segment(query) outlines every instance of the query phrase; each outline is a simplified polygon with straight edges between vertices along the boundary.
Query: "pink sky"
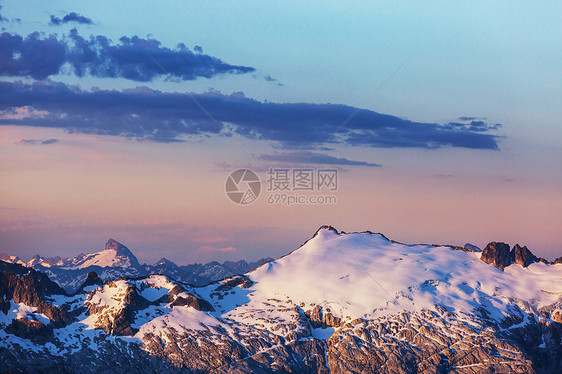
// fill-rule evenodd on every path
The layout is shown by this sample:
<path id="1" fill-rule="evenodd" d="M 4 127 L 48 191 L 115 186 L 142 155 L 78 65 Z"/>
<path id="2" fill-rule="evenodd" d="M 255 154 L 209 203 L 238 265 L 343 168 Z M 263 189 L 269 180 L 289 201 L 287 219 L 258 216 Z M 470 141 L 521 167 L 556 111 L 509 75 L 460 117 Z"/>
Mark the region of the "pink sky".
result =
<path id="1" fill-rule="evenodd" d="M 433 243 L 463 245 L 467 242 L 483 247 L 490 241 L 525 244 L 537 255 L 550 259 L 561 256 L 562 230 L 562 206 L 560 168 L 552 159 L 562 159 L 560 149 L 551 149 L 551 156 L 545 159 L 533 144 L 513 148 L 515 141 L 504 143 L 502 152 L 444 148 L 437 150 L 370 149 L 366 150 L 342 149 L 340 153 L 345 157 L 367 159 L 384 167 L 345 166 L 341 172 L 336 205 L 294 206 L 271 206 L 266 203 L 265 194 L 254 204 L 247 206 L 234 205 L 225 195 L 224 184 L 230 168 L 249 165 L 257 170 L 266 170 L 271 165 L 256 158 L 267 144 L 254 143 L 245 145 L 256 154 L 248 155 L 234 142 L 226 138 L 178 144 L 163 144 L 133 141 L 116 137 L 66 134 L 61 130 L 0 126 L 0 251 L 26 258 L 36 253 L 46 256 L 68 256 L 100 250 L 110 236 L 129 246 L 142 262 L 152 263 L 164 256 L 181 264 L 198 261 L 245 259 L 280 256 L 299 246 L 322 224 L 330 224 L 343 231 L 369 230 L 383 233 L 393 239 L 408 243 Z M 41 145 L 40 140 L 59 139 L 55 144 Z M 23 144 L 21 139 L 38 140 L 33 144 Z M 259 173 L 263 182 L 266 178 L 265 173 Z"/>

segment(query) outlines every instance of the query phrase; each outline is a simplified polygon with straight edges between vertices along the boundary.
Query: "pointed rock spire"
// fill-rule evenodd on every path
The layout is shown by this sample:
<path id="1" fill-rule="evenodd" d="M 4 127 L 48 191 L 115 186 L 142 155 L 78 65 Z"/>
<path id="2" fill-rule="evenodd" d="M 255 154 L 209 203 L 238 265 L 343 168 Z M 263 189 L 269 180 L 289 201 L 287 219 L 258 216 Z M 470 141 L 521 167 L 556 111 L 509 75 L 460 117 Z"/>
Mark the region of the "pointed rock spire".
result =
<path id="1" fill-rule="evenodd" d="M 521 247 L 517 243 L 511 251 L 511 259 L 513 263 L 521 265 L 524 267 L 526 267 L 533 263 L 538 261 L 537 257 L 525 246 Z"/>

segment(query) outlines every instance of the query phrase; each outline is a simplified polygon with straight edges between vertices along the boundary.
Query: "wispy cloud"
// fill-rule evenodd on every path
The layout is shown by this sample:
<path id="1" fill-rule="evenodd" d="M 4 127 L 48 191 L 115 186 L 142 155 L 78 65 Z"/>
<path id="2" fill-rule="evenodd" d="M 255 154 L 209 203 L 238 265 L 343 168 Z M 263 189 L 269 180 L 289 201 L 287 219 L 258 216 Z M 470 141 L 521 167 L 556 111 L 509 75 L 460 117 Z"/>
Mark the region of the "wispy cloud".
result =
<path id="1" fill-rule="evenodd" d="M 307 151 L 296 151 L 294 152 L 287 152 L 272 154 L 262 154 L 257 158 L 261 160 L 285 163 L 296 164 L 321 165 L 336 165 L 357 166 L 380 167 L 381 165 L 374 163 L 350 160 L 346 158 L 341 158 L 315 152 Z"/>
<path id="2" fill-rule="evenodd" d="M 57 139 L 52 138 L 50 139 L 44 139 L 46 140 L 38 139 L 22 139 L 16 144 L 27 145 L 50 145 L 59 142 L 59 140 Z"/>
<path id="3" fill-rule="evenodd" d="M 236 248 L 232 246 L 224 247 L 207 246 L 203 246 L 198 248 L 198 251 L 206 251 L 204 252 L 212 251 L 227 252 L 231 252 L 236 250 Z"/>
<path id="4" fill-rule="evenodd" d="M 484 120 L 488 119 L 484 117 L 468 116 L 460 116 L 462 117 L 458 117 L 457 120 L 462 121 L 470 121 L 480 120 Z"/>

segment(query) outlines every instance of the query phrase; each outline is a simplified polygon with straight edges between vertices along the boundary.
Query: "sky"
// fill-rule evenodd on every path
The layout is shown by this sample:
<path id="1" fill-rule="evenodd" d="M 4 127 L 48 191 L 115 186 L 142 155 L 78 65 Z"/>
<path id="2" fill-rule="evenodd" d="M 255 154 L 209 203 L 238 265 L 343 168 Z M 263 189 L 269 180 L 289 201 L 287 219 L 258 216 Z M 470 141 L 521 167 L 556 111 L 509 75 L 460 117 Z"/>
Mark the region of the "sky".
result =
<path id="1" fill-rule="evenodd" d="M 64 257 L 101 250 L 110 236 L 128 246 L 141 262 L 154 263 L 163 256 L 180 264 L 282 256 L 302 244 L 324 223 L 347 232 L 369 230 L 406 243 L 473 244 L 483 247 L 492 240 L 528 246 L 535 254 L 551 260 L 562 255 L 562 73 L 562 4 L 558 2 L 489 1 L 459 2 L 308 2 L 219 1 L 207 2 L 159 1 L 35 2 L 0 0 L 0 251 L 28 259 L 35 254 Z M 296 190 L 293 184 L 286 192 L 270 188 L 273 170 L 337 170 L 337 189 Z M 261 181 L 260 195 L 250 204 L 236 204 L 226 193 L 228 174 L 242 167 L 255 171 Z M 270 203 L 281 196 L 305 196 L 306 203 Z M 241 180 L 242 192 L 249 186 Z"/>

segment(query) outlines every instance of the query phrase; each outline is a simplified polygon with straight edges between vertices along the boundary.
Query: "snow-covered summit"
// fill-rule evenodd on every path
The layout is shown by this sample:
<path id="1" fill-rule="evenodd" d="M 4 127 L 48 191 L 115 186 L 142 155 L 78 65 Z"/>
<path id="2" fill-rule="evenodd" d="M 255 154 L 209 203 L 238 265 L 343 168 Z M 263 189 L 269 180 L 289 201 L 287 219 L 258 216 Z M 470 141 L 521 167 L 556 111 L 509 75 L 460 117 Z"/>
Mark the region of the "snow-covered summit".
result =
<path id="1" fill-rule="evenodd" d="M 139 262 L 132 252 L 124 245 L 113 239 L 109 239 L 106 244 L 104 249 L 98 252 L 86 254 L 81 253 L 75 257 L 63 258 L 58 256 L 54 257 L 43 257 L 38 254 L 32 257 L 28 262 L 24 262 L 16 256 L 11 256 L 4 254 L 0 254 L 0 260 L 12 263 L 18 263 L 30 267 L 54 268 L 55 267 L 65 269 L 83 269 L 92 266 L 96 266 L 104 268 L 110 267 L 129 268 L 139 268 Z"/>
<path id="2" fill-rule="evenodd" d="M 381 234 L 365 233 L 340 234 L 336 229 L 327 226 L 322 228 L 302 246 L 288 255 L 263 265 L 247 275 L 255 283 L 250 289 L 250 299 L 256 301 L 271 298 L 290 299 L 294 302 L 323 306 L 331 309 L 336 316 L 353 318 L 427 309 L 433 309 L 437 306 L 445 306 L 451 311 L 463 311 L 469 313 L 483 304 L 489 305 L 492 312 L 503 313 L 509 299 L 527 300 L 530 308 L 537 310 L 542 307 L 556 303 L 562 293 L 562 266 L 537 262 L 525 267 L 514 265 L 505 268 L 504 272 L 482 261 L 480 252 L 467 252 L 447 246 L 419 245 L 407 245 L 391 241 Z"/>
<path id="3" fill-rule="evenodd" d="M 104 250 L 91 254 L 84 255 L 83 257 L 77 257 L 72 265 L 72 267 L 79 269 L 85 268 L 90 266 L 109 267 L 123 267 L 121 268 L 135 267 L 139 266 L 138 260 L 128 248 L 114 239 L 109 239 L 105 246 Z"/>

